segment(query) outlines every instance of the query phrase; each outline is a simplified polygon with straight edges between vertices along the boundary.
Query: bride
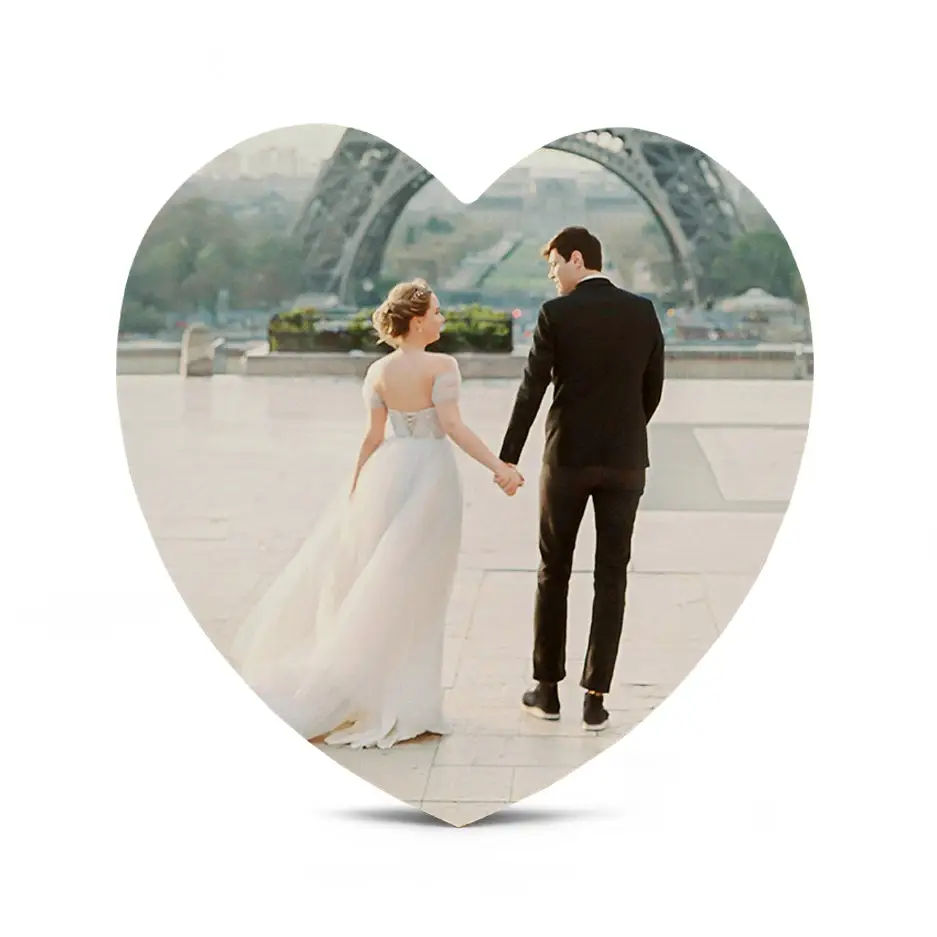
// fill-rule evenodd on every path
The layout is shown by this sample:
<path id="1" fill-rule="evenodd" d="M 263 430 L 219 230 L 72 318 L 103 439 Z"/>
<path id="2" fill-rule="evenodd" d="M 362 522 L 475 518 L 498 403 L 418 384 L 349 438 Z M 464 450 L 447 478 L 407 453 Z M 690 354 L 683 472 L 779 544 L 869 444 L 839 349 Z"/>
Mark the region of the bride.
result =
<path id="1" fill-rule="evenodd" d="M 441 668 L 445 618 L 460 549 L 463 504 L 460 476 L 450 440 L 490 470 L 505 494 L 514 495 L 524 480 L 515 468 L 502 462 L 462 421 L 459 408 L 461 376 L 455 358 L 425 351 L 438 339 L 444 322 L 436 295 L 422 279 L 396 285 L 372 317 L 381 339 L 397 348 L 368 369 L 363 389 L 368 424 L 348 491 L 335 502 L 235 635 L 230 661 L 245 680 L 270 707 L 308 740 L 324 736 L 327 744 L 385 748 L 426 733 L 445 734 L 452 731 L 442 712 Z"/>

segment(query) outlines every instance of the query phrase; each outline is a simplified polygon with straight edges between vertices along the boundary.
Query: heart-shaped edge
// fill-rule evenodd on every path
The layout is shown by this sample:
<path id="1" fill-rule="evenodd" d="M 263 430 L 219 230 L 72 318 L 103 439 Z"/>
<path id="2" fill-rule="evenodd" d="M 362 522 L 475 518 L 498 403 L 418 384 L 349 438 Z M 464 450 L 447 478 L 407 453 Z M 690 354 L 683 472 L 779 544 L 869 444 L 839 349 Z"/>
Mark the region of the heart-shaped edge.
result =
<path id="1" fill-rule="evenodd" d="M 502 811 L 505 807 L 512 806 L 522 801 L 537 791 L 531 791 L 531 792 L 515 800 L 497 806 L 487 812 L 479 813 L 479 815 L 471 819 L 464 820 L 463 822 L 457 822 L 440 815 L 439 813 L 436 813 L 426 805 L 422 804 L 417 804 L 403 798 L 399 798 L 401 802 L 410 806 L 416 806 L 419 811 L 440 821 L 459 828 L 479 822 Z M 545 148 L 549 148 L 549 146 L 546 147 L 542 147 L 537 150 L 532 151 L 528 156 L 523 158 L 517 163 L 507 169 L 498 176 L 476 199 L 471 202 L 467 202 L 457 196 L 447 187 L 442 182 L 437 176 L 430 174 L 430 179 L 438 182 L 445 189 L 446 193 L 468 209 L 479 198 L 484 196 L 486 192 L 508 173 L 519 165 L 519 163 L 523 163 L 528 157 L 533 155 L 538 152 L 540 152 Z M 358 772 L 351 768 L 346 769 L 386 793 L 389 793 L 386 788 L 382 787 L 377 783 L 369 778 L 365 775 Z M 597 752 L 576 766 L 568 766 L 568 770 L 566 770 L 562 777 L 566 777 L 579 767 L 591 760 L 595 757 L 595 754 L 599 754 L 602 752 Z M 195 615 L 193 611 L 193 617 L 196 617 L 196 621 L 201 629 L 205 632 L 214 643 L 216 643 L 208 630 Z M 266 135 L 267 134 L 261 134 L 240 142 L 243 144 L 255 140 Z M 672 687 L 666 698 L 669 698 L 673 691 L 678 688 L 682 680 L 680 680 Z M 167 201 L 167 203 L 172 200 L 182 187 L 181 185 Z M 381 142 L 389 146 L 393 147 L 394 145 L 388 141 L 382 139 Z M 694 664 L 694 668 L 708 651 L 708 648 L 700 657 L 696 664 Z M 597 131 L 583 131 L 582 134 L 589 134 Z M 213 160 L 205 164 L 202 168 L 203 169 L 210 165 Z M 148 528 L 153 536 L 152 528 L 148 521 Z M 616 744 L 621 739 L 617 737 L 612 744 Z M 346 127 L 344 129 L 346 132 L 355 128 Z M 177 584 L 176 588 L 180 591 L 180 595 L 182 595 L 182 591 Z M 424 167 L 420 166 L 420 168 L 425 172 L 429 173 Z M 175 576 L 171 576 L 175 585 L 176 583 Z M 757 579 L 757 575 L 755 575 L 752 585 Z M 412 159 L 412 158 L 403 154 L 406 159 Z M 549 786 L 556 781 L 553 781 L 545 786 Z M 336 126 L 334 125 L 318 125 L 321 126 Z M 274 128 L 280 130 L 289 128 Z M 358 131 L 362 133 L 368 133 L 365 131 Z M 421 165 L 416 163 L 416 161 L 412 161 L 417 165 Z M 186 601 L 184 595 L 182 600 Z M 307 127 L 312 125 L 303 125 Z M 639 722 L 644 720 L 645 716 Z M 196 170 L 197 174 L 200 170 Z M 159 211 L 163 211 L 162 207 Z M 139 491 L 138 493 L 138 501 L 139 499 Z M 313 181 L 313 186 L 316 184 Z M 187 606 L 190 603 L 186 602 Z M 270 130 L 266 133 L 272 132 Z M 128 458 L 128 465 L 130 461 Z M 326 752 L 327 755 L 331 753 Z M 141 509 L 142 507 L 142 501 L 141 503 Z M 398 150 L 398 152 L 403 152 Z M 166 562 L 164 558 L 164 563 Z M 125 446 L 126 448 L 126 441 Z M 132 473 L 132 466 L 131 471 Z"/>

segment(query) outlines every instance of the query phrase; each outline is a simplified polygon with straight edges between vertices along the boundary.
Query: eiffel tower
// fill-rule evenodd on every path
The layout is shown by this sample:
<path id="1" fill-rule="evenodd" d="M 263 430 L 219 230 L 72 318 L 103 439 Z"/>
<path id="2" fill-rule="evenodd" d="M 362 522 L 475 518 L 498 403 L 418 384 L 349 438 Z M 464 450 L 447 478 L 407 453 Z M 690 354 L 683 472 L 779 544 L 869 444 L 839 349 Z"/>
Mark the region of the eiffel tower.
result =
<path id="1" fill-rule="evenodd" d="M 395 223 L 411 199 L 433 177 L 428 171 L 392 145 L 363 131 L 348 128 L 318 176 L 293 232 L 303 243 L 306 291 L 334 295 L 342 305 L 374 301 L 386 244 Z M 582 156 L 612 172 L 640 196 L 658 221 L 670 248 L 679 280 L 698 303 L 712 296 L 708 273 L 713 262 L 744 229 L 737 209 L 712 160 L 698 150 L 660 134 L 625 128 L 606 128 L 566 136 L 548 144 L 545 148 Z"/>

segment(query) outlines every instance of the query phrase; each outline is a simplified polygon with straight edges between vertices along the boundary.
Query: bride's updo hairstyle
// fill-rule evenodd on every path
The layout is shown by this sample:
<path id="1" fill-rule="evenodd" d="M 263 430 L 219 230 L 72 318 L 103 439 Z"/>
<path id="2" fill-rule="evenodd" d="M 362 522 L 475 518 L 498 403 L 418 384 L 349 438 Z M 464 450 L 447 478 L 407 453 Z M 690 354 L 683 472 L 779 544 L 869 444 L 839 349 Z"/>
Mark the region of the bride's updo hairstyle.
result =
<path id="1" fill-rule="evenodd" d="M 384 302 L 373 312 L 372 321 L 381 341 L 391 345 L 397 345 L 409 332 L 412 319 L 424 316 L 430 308 L 432 290 L 423 279 L 415 280 L 399 283 L 392 288 Z"/>

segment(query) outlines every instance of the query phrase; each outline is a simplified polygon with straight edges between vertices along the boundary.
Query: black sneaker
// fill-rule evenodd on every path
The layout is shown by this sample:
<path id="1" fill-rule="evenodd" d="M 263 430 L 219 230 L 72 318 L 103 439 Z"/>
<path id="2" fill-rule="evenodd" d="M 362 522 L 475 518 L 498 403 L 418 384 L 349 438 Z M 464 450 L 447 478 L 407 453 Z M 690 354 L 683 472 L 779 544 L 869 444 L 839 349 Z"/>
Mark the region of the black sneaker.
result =
<path id="1" fill-rule="evenodd" d="M 522 707 L 532 715 L 542 719 L 554 721 L 560 719 L 560 703 L 556 684 L 538 682 L 534 688 L 524 693 L 522 700 Z"/>
<path id="2" fill-rule="evenodd" d="M 603 704 L 603 696 L 586 692 L 583 703 L 583 728 L 590 731 L 599 731 L 604 729 L 608 726 L 609 714 Z"/>

